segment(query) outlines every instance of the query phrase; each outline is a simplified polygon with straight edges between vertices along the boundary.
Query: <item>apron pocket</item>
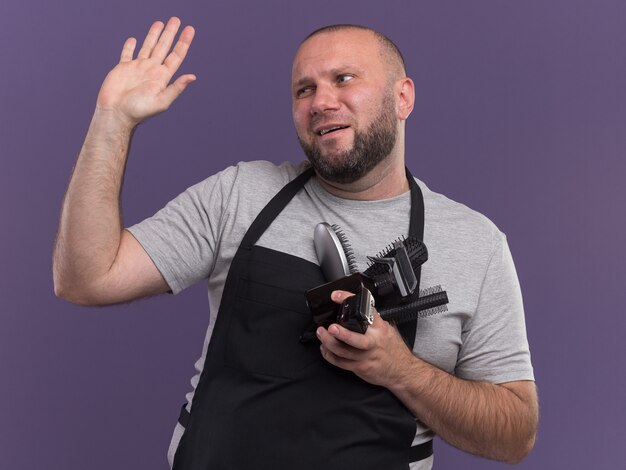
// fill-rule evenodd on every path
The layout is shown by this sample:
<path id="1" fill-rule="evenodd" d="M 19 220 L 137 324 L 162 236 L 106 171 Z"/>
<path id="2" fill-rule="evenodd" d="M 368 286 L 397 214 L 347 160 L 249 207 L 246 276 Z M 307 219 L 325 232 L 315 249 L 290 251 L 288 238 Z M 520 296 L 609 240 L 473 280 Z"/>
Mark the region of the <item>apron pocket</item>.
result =
<path id="1" fill-rule="evenodd" d="M 322 363 L 319 344 L 315 341 L 303 345 L 299 340 L 300 335 L 310 325 L 311 316 L 306 305 L 304 293 L 246 279 L 239 278 L 234 308 L 229 322 L 226 361 L 230 366 L 261 374 L 295 379 L 301 371 L 316 362 Z"/>

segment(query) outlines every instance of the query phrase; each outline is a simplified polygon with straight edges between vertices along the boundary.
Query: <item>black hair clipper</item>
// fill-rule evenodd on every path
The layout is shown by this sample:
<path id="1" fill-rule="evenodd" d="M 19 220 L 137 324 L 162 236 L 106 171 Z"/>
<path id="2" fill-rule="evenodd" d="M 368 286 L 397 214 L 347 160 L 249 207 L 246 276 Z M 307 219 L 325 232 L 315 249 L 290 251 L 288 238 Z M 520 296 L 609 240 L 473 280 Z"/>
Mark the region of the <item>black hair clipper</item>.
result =
<path id="1" fill-rule="evenodd" d="M 314 338 L 316 329 L 321 326 L 327 328 L 332 324 L 336 323 L 352 331 L 360 333 L 365 333 L 374 320 L 375 300 L 370 290 L 363 285 L 364 278 L 361 273 L 356 273 L 307 291 L 306 296 L 307 305 L 312 315 L 313 323 L 309 329 L 302 334 L 300 341 L 305 342 Z M 331 300 L 331 293 L 335 290 L 343 290 L 355 293 L 339 304 Z"/>
<path id="2" fill-rule="evenodd" d="M 366 291 L 371 297 L 371 293 L 363 284 L 363 278 L 360 273 L 356 273 L 322 285 L 307 291 L 305 296 L 307 305 L 311 313 L 315 327 L 321 326 L 328 327 L 333 323 L 337 323 L 342 317 L 342 309 L 343 307 L 331 300 L 331 295 L 334 290 L 343 290 L 357 294 Z M 357 328 L 357 330 L 364 330 L 364 328 Z M 359 315 L 360 318 L 365 315 Z M 349 324 L 353 322 L 345 322 Z"/>
<path id="3" fill-rule="evenodd" d="M 349 297 L 340 304 L 335 322 L 348 329 L 360 333 L 365 333 L 369 325 L 373 324 L 374 316 L 374 299 L 370 291 L 361 284 L 361 288 L 354 295 Z"/>

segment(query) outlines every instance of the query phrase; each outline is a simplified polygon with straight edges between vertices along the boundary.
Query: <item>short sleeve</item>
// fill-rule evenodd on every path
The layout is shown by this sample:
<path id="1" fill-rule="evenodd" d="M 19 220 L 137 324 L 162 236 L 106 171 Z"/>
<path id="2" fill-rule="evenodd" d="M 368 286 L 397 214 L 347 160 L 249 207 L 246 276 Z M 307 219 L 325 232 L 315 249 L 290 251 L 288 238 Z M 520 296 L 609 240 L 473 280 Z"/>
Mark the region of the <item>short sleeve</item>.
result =
<path id="1" fill-rule="evenodd" d="M 214 265 L 216 252 L 221 236 L 221 219 L 232 191 L 237 172 L 237 167 L 230 167 L 219 173 L 210 177 L 186 190 L 151 217 L 127 229 L 139 242 L 151 258 L 174 294 L 209 276 Z"/>
<path id="2" fill-rule="evenodd" d="M 512 257 L 504 234 L 498 232 L 482 284 L 476 310 L 467 323 L 463 326 L 462 343 L 455 371 L 456 375 L 464 379 L 486 381 L 492 383 L 502 383 L 520 380 L 534 380 L 526 331 L 523 305 L 520 287 Z"/>

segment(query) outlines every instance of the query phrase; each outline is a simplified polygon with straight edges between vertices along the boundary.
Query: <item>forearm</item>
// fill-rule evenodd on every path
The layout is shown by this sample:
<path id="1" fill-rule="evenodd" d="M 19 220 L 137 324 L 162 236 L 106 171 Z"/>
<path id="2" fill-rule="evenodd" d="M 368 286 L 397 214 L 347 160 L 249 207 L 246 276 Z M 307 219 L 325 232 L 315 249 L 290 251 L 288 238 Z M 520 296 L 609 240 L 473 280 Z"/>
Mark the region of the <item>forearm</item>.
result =
<path id="1" fill-rule="evenodd" d="M 327 330 L 321 327 L 316 330 L 322 344 L 321 351 L 324 358 L 333 365 L 353 372 L 367 382 L 387 388 L 421 421 L 441 437 L 458 448 L 481 456 L 511 463 L 519 461 L 533 448 L 538 418 L 538 407 L 534 383 L 530 381 L 518 381 L 499 385 L 463 380 L 431 365 L 415 356 L 405 343 L 396 328 L 375 315 L 373 324 L 369 327 L 366 334 L 355 333 L 333 323 Z M 334 291 L 331 296 L 333 301 L 340 303 L 352 294 L 342 291 Z"/>
<path id="2" fill-rule="evenodd" d="M 531 382 L 525 383 L 512 383 L 509 389 L 506 384 L 497 385 L 460 379 L 441 370 L 417 358 L 413 358 L 402 371 L 400 378 L 388 387 L 413 413 L 418 419 L 426 424 L 438 435 L 453 445 L 463 450 L 489 458 L 514 463 L 524 458 L 534 445 L 538 416 L 534 386 Z"/>
<path id="3" fill-rule="evenodd" d="M 76 164 L 64 199 L 55 246 L 53 268 L 55 288 L 57 294 L 80 303 L 87 303 L 81 297 L 85 296 L 98 280 L 104 277 L 114 262 L 120 243 L 123 228 L 120 207 L 120 196 L 126 161 L 130 145 L 133 129 L 131 125 L 118 117 L 113 111 L 96 109 Z"/>

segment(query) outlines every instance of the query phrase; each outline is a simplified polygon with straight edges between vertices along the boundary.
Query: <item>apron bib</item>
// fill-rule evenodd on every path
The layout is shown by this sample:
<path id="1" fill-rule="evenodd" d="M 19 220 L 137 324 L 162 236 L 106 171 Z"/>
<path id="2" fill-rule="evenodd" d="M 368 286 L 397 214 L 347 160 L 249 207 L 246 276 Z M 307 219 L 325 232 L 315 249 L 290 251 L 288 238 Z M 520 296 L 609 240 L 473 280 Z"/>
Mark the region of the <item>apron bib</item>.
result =
<path id="1" fill-rule="evenodd" d="M 366 469 L 407 470 L 410 463 L 432 455 L 432 442 L 411 448 L 416 428 L 415 419 L 404 405 L 387 389 L 367 383 L 352 373 L 332 366 L 321 357 L 318 340 L 303 345 L 298 338 L 312 321 L 304 299 L 304 291 L 326 282 L 319 266 L 306 260 L 255 244 L 270 224 L 314 173 L 310 168 L 284 187 L 263 209 L 247 231 L 234 257 L 227 276 L 219 311 L 189 415 L 184 406 L 180 421 L 185 428 L 174 459 L 173 470 L 211 470 L 270 469 L 327 470 Z M 407 175 L 411 188 L 411 210 L 410 235 L 423 239 L 423 203 L 421 191 L 407 169 Z M 416 321 L 401 325 L 400 331 L 411 348 L 415 338 Z"/>

